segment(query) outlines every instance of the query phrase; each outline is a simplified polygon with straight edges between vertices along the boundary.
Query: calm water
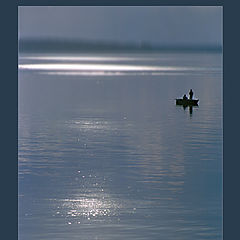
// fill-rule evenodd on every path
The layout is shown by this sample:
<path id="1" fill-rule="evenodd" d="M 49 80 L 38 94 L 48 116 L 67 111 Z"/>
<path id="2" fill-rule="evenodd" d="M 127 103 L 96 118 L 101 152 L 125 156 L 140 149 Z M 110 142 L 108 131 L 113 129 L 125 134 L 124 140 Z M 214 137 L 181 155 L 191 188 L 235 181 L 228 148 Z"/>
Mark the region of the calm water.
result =
<path id="1" fill-rule="evenodd" d="M 222 239 L 222 78 L 222 57 L 220 53 L 165 53 L 145 54 L 134 54 L 40 55 L 20 55 L 19 60 L 19 240 L 90 239 L 158 239 L 179 240 Z M 175 105 L 175 98 L 183 96 L 191 87 L 194 91 L 195 97 L 200 99 L 199 107 L 194 107 L 191 114 L 190 109 Z"/>

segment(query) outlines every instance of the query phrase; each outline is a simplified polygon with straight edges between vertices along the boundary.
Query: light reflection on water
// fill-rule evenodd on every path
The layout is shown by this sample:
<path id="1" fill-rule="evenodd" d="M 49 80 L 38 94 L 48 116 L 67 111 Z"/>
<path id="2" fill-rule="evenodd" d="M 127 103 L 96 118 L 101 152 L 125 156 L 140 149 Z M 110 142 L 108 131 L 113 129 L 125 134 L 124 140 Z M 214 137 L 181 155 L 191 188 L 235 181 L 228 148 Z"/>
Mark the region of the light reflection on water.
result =
<path id="1" fill-rule="evenodd" d="M 27 58 L 20 60 L 29 65 L 34 61 L 106 61 L 122 62 L 127 65 L 129 60 L 134 65 L 155 66 L 159 63 L 170 63 L 180 69 L 189 68 L 193 69 L 192 73 L 153 75 L 151 71 L 146 75 L 132 75 L 128 72 L 120 76 L 91 76 L 71 75 L 71 71 L 65 71 L 65 75 L 57 75 L 58 71 L 52 71 L 53 75 L 43 75 L 37 71 L 20 70 L 19 77 L 19 239 L 180 239 L 222 239 L 222 111 L 221 107 L 222 97 L 221 93 L 222 75 L 217 69 L 221 69 L 221 59 L 219 54 L 175 54 L 127 56 L 116 57 L 110 54 L 106 60 L 98 56 L 64 58 L 53 56 L 42 56 L 38 59 Z M 196 97 L 200 98 L 200 106 L 191 111 L 175 106 L 174 99 L 189 90 L 190 84 L 196 93 Z"/>
<path id="2" fill-rule="evenodd" d="M 170 75 L 195 74 L 200 71 L 205 71 L 205 74 L 217 73 L 222 70 L 217 66 L 211 66 L 210 68 L 207 66 L 190 65 L 186 64 L 181 66 L 177 65 L 172 65 L 171 58 L 165 54 L 161 59 L 158 55 L 153 54 L 143 58 L 136 55 L 130 57 L 122 56 L 115 57 L 111 56 L 63 56 L 59 55 L 51 56 L 46 56 L 42 55 L 36 56 L 20 56 L 19 70 L 32 70 L 37 71 L 42 74 L 53 75 L 64 75 L 75 76 L 79 75 L 86 76 L 111 76 L 118 75 L 116 76 L 133 75 Z M 148 63 L 147 65 L 143 63 Z M 129 64 L 122 64 L 127 63 Z"/>
<path id="3" fill-rule="evenodd" d="M 105 194 L 98 195 L 94 194 L 89 196 L 89 195 L 77 197 L 74 199 L 53 199 L 57 202 L 56 205 L 60 205 L 56 214 L 61 214 L 59 215 L 65 216 L 70 220 L 71 218 L 71 224 L 74 220 L 78 223 L 82 216 L 83 217 L 84 217 L 88 219 L 88 220 L 92 219 L 94 220 L 100 217 L 106 216 L 110 217 L 116 215 L 117 213 L 116 214 L 117 209 L 121 208 L 121 205 L 114 202 L 114 201 L 110 199 L 109 200 L 107 195 Z M 63 210 L 63 212 L 60 211 Z"/>
<path id="4" fill-rule="evenodd" d="M 69 61 L 73 61 L 81 62 L 81 61 L 85 62 L 92 61 L 97 62 L 101 62 L 108 61 L 106 62 L 121 61 L 135 61 L 140 59 L 128 57 L 122 57 L 104 56 L 106 57 L 100 56 L 85 56 L 61 55 L 50 56 L 42 55 L 37 55 L 39 56 L 33 55 L 35 56 L 20 56 L 20 60 L 40 60 L 47 61 L 51 60 L 56 61 L 65 61 L 63 62 Z M 148 59 L 146 58 L 142 59 L 145 61 Z"/>

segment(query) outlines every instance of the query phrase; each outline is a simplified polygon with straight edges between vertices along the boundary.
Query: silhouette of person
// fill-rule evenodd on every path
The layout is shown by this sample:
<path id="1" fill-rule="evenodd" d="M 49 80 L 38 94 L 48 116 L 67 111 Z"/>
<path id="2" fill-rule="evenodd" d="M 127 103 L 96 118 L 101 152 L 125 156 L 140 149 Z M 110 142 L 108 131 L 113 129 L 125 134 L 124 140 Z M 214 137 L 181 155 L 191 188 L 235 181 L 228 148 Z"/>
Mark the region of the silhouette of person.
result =
<path id="1" fill-rule="evenodd" d="M 188 99 L 186 95 L 187 94 L 184 94 L 183 99 L 183 100 L 187 100 Z"/>
<path id="2" fill-rule="evenodd" d="M 192 89 L 190 89 L 189 94 L 190 99 L 192 99 L 193 95 L 193 93 Z"/>

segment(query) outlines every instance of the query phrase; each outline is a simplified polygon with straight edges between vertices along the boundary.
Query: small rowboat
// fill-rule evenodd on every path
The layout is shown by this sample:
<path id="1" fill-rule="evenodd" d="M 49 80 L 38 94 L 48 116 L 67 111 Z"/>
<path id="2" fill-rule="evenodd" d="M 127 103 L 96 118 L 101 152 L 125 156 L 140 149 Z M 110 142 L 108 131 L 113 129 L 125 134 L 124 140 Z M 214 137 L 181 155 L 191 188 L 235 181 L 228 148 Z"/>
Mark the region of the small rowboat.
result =
<path id="1" fill-rule="evenodd" d="M 198 106 L 198 101 L 200 100 L 196 99 L 176 99 L 176 105 L 191 106 Z"/>

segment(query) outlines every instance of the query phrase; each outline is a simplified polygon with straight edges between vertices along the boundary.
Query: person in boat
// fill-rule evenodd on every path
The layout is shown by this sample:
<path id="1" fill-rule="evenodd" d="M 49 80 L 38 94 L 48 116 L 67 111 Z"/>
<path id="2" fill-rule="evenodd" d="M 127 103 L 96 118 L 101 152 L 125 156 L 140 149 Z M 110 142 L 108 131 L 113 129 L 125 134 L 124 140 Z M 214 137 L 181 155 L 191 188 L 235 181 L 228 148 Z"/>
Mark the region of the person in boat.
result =
<path id="1" fill-rule="evenodd" d="M 192 100 L 193 96 L 193 93 L 192 89 L 190 89 L 189 94 L 190 99 Z"/>
<path id="2" fill-rule="evenodd" d="M 184 94 L 183 99 L 183 100 L 187 100 L 188 99 L 186 95 L 187 94 Z"/>

